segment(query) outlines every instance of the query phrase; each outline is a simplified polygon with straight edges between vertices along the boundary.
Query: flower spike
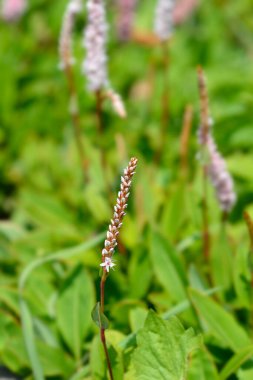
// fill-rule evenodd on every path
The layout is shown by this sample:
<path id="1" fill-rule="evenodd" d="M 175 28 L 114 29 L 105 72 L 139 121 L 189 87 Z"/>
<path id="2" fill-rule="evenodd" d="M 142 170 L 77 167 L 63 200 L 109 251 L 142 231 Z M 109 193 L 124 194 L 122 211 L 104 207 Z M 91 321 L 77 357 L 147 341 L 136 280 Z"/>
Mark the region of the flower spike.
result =
<path id="1" fill-rule="evenodd" d="M 104 247 L 102 251 L 102 262 L 100 265 L 104 271 L 109 272 L 110 268 L 113 268 L 116 264 L 112 261 L 112 257 L 115 249 L 117 245 L 117 240 L 127 206 L 127 202 L 130 192 L 130 188 L 132 180 L 137 164 L 137 159 L 132 157 L 127 167 L 124 171 L 124 174 L 121 178 L 121 182 L 120 189 L 114 210 L 114 214 L 108 229 L 106 239 L 104 243 Z"/>

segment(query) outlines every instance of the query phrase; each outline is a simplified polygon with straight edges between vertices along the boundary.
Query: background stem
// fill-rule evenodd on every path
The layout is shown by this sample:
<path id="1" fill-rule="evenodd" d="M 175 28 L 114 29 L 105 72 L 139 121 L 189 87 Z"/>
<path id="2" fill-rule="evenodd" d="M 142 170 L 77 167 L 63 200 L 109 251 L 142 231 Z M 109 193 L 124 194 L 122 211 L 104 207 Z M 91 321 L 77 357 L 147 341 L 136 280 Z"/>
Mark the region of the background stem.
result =
<path id="1" fill-rule="evenodd" d="M 84 147 L 82 141 L 82 134 L 80 124 L 80 116 L 78 107 L 77 96 L 77 92 L 75 84 L 74 76 L 72 68 L 70 65 L 66 65 L 64 70 L 67 80 L 70 99 L 70 113 L 72 125 L 73 128 L 75 141 L 80 161 L 84 182 L 85 184 L 88 180 L 88 162 L 85 158 Z"/>
<path id="2" fill-rule="evenodd" d="M 207 167 L 208 166 L 204 165 L 203 170 L 203 194 L 202 207 L 203 227 L 203 249 L 204 257 L 207 262 L 209 261 L 210 251 L 210 236 L 209 232 L 208 213 L 208 204 L 207 197 L 208 199 L 207 192 Z"/>

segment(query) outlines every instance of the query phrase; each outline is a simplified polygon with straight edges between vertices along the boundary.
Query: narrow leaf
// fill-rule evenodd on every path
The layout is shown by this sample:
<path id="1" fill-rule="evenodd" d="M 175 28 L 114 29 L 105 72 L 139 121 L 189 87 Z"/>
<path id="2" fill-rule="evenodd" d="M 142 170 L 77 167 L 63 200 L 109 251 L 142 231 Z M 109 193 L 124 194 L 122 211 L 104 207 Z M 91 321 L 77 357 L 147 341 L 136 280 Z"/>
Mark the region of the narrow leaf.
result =
<path id="1" fill-rule="evenodd" d="M 214 301 L 196 290 L 191 289 L 189 291 L 192 302 L 198 313 L 203 319 L 211 333 L 216 336 L 216 337 L 221 343 L 226 345 L 236 352 L 242 348 L 251 344 L 251 341 L 246 332 L 239 324 L 231 314 L 230 314 Z"/>
<path id="2" fill-rule="evenodd" d="M 226 380 L 231 375 L 237 371 L 245 362 L 253 356 L 253 344 L 249 346 L 244 348 L 237 352 L 229 361 L 222 370 L 220 374 L 220 380 Z"/>

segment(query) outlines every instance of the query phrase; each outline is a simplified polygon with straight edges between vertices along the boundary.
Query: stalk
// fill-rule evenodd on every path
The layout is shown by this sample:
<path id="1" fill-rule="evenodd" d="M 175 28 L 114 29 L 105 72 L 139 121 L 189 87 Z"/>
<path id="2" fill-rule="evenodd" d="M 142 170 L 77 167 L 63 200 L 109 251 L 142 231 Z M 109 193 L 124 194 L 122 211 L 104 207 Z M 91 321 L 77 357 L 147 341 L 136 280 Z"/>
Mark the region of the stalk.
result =
<path id="1" fill-rule="evenodd" d="M 189 142 L 190 134 L 192 127 L 193 113 L 193 109 L 191 105 L 188 105 L 185 110 L 184 114 L 182 131 L 180 141 L 180 148 L 181 164 L 181 168 L 182 176 L 186 178 L 189 170 L 188 156 Z"/>
<path id="2" fill-rule="evenodd" d="M 157 153 L 156 158 L 157 163 L 160 163 L 166 142 L 167 133 L 169 118 L 169 56 L 168 41 L 161 41 L 162 57 L 162 70 L 163 88 L 161 98 L 161 119 L 160 124 L 161 122 L 160 132 L 159 145 Z"/>
<path id="3" fill-rule="evenodd" d="M 202 231 L 203 247 L 203 251 L 204 257 L 207 262 L 209 261 L 210 247 L 210 235 L 209 231 L 208 208 L 208 174 L 207 153 L 207 147 L 210 130 L 210 126 L 209 105 L 207 92 L 206 83 L 203 71 L 199 65 L 197 72 L 198 76 L 198 80 L 200 101 L 200 112 L 201 126 L 199 130 L 199 139 L 201 146 L 203 156 L 202 158 L 203 162 L 202 163 L 203 167 L 202 174 L 202 192 L 203 190 L 202 199 Z"/>
<path id="4" fill-rule="evenodd" d="M 107 347 L 106 341 L 105 330 L 101 325 L 100 327 L 100 335 L 101 343 L 102 343 L 106 359 L 106 361 L 110 377 L 110 380 L 114 380 L 111 363 L 110 360 L 109 353 Z M 100 287 L 100 305 L 101 313 L 104 313 L 104 301 L 105 285 L 106 279 L 107 277 L 105 272 L 103 270 L 103 274 L 101 278 Z"/>
<path id="5" fill-rule="evenodd" d="M 105 285 L 106 280 L 110 270 L 114 268 L 116 264 L 114 262 L 113 257 L 115 249 L 118 243 L 119 237 L 118 237 L 123 221 L 127 206 L 127 202 L 130 192 L 130 188 L 132 180 L 137 164 L 137 158 L 132 158 L 124 172 L 123 176 L 121 178 L 121 182 L 120 189 L 114 209 L 113 217 L 109 226 L 104 244 L 104 248 L 102 250 L 102 263 L 99 265 L 102 267 L 103 271 L 100 284 L 100 309 L 101 313 L 104 313 Z M 106 342 L 105 330 L 100 323 L 100 337 L 103 347 L 110 376 L 110 380 L 113 380 L 113 376 L 111 364 Z"/>
<path id="6" fill-rule="evenodd" d="M 88 175 L 87 177 L 88 169 L 88 163 L 86 159 L 85 160 L 84 146 L 82 142 L 82 137 L 79 108 L 77 100 L 78 98 L 75 83 L 73 71 L 71 65 L 65 65 L 64 72 L 67 80 L 70 102 L 70 112 L 71 122 L 74 134 L 75 142 L 77 150 L 79 157 L 84 183 L 88 182 Z"/>
<path id="7" fill-rule="evenodd" d="M 210 245 L 209 221 L 208 214 L 208 175 L 207 171 L 208 169 L 206 165 L 203 166 L 202 182 L 203 188 L 202 186 L 203 191 L 202 206 L 202 229 L 203 247 L 203 251 L 204 257 L 207 262 L 209 261 Z"/>
<path id="8" fill-rule="evenodd" d="M 66 77 L 69 95 L 70 113 L 71 121 L 74 133 L 74 137 L 80 161 L 82 171 L 83 175 L 84 183 L 86 183 L 87 179 L 87 167 L 88 163 L 85 159 L 84 147 L 82 141 L 82 135 L 80 123 L 80 117 L 78 103 L 78 96 L 75 81 L 73 69 L 72 67 L 74 60 L 72 48 L 72 34 L 76 17 L 76 15 L 80 12 L 82 5 L 81 0 L 69 0 L 64 14 L 60 36 L 59 43 L 59 52 L 61 61 L 61 65 L 63 69 L 64 73 Z"/>

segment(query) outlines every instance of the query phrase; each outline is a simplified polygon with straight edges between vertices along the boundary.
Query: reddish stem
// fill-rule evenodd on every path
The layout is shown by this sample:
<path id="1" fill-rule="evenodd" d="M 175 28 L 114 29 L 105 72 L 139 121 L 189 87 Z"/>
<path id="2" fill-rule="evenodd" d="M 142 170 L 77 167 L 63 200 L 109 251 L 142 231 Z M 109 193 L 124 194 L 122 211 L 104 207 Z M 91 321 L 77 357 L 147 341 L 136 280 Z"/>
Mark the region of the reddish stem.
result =
<path id="1" fill-rule="evenodd" d="M 110 380 L 114 380 L 113 375 L 110 359 L 109 354 L 106 343 L 105 330 L 101 325 L 100 330 L 100 336 L 104 351 L 106 359 L 108 370 L 109 370 Z M 104 296 L 106 277 L 107 279 L 106 273 L 104 270 L 103 273 L 100 284 L 100 307 L 101 313 L 104 313 Z"/>

